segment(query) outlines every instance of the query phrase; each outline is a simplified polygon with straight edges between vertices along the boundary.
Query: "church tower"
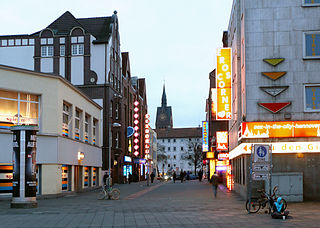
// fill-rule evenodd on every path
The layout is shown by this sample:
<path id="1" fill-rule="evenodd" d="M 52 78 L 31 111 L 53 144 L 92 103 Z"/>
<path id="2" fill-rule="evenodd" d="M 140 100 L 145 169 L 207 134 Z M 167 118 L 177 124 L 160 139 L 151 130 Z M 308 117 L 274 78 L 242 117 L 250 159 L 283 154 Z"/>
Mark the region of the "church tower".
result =
<path id="1" fill-rule="evenodd" d="M 160 129 L 173 128 L 172 114 L 172 110 L 170 105 L 168 108 L 167 103 L 167 99 L 165 89 L 165 85 L 163 85 L 163 91 L 162 98 L 161 107 L 157 107 L 156 124 L 156 129 Z"/>

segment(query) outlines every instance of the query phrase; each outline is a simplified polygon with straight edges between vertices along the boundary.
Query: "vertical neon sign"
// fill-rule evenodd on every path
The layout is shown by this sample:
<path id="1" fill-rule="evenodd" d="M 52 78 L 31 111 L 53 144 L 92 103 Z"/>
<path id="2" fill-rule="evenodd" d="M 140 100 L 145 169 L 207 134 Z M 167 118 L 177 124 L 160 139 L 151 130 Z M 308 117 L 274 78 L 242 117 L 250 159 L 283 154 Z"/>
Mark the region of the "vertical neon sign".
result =
<path id="1" fill-rule="evenodd" d="M 231 48 L 217 48 L 217 66 L 216 75 L 217 97 L 217 102 L 216 100 L 217 108 L 217 112 L 216 119 L 219 120 L 229 120 L 232 118 L 231 103 L 232 96 L 231 91 L 232 82 L 231 61 Z"/>
<path id="2" fill-rule="evenodd" d="M 136 101 L 134 103 L 134 128 L 135 132 L 134 135 L 133 146 L 134 156 L 138 156 L 139 154 L 139 103 L 140 102 Z"/>
<path id="3" fill-rule="evenodd" d="M 207 121 L 203 121 L 202 124 L 202 151 L 204 152 L 208 152 L 209 147 L 208 142 L 208 123 Z"/>
<path id="4" fill-rule="evenodd" d="M 149 125 L 150 119 L 149 121 L 150 116 L 151 115 L 147 114 L 145 116 L 145 153 L 147 156 L 150 152 L 150 132 Z"/>

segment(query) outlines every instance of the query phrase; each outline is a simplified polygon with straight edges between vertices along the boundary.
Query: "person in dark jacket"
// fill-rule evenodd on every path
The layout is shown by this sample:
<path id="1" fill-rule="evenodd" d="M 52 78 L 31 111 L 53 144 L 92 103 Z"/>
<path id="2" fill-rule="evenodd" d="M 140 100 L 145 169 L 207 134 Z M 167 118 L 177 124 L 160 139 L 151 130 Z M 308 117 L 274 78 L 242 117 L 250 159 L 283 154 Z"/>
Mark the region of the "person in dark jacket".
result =
<path id="1" fill-rule="evenodd" d="M 201 169 L 198 173 L 199 181 L 201 182 L 202 181 L 203 171 Z"/>
<path id="2" fill-rule="evenodd" d="M 183 173 L 182 169 L 180 173 L 181 183 L 183 183 L 184 177 L 184 172 Z"/>
<path id="3" fill-rule="evenodd" d="M 173 181 L 175 184 L 176 178 L 176 172 L 174 170 L 173 175 Z"/>
<path id="4" fill-rule="evenodd" d="M 128 179 L 128 183 L 131 184 L 132 179 L 132 175 L 129 171 Z"/>
<path id="5" fill-rule="evenodd" d="M 219 181 L 219 178 L 217 174 L 216 173 L 215 171 L 214 176 L 213 174 L 210 180 L 210 181 L 212 185 L 213 191 L 215 198 L 217 197 L 217 189 Z"/>
<path id="6" fill-rule="evenodd" d="M 151 178 L 151 183 L 153 183 L 155 175 L 153 172 L 152 172 L 150 176 Z"/>

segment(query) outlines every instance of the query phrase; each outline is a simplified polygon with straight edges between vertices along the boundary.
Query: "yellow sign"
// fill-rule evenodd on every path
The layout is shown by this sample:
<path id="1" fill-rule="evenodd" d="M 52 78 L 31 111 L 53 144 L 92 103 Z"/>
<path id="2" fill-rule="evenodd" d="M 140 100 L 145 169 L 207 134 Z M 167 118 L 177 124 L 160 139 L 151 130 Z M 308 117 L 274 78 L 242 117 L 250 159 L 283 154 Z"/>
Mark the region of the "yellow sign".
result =
<path id="1" fill-rule="evenodd" d="M 206 154 L 206 158 L 209 159 L 214 159 L 214 152 L 207 152 Z"/>
<path id="2" fill-rule="evenodd" d="M 217 61 L 216 78 L 217 96 L 217 100 L 216 102 L 217 106 L 217 110 L 216 119 L 219 120 L 230 120 L 232 117 L 231 107 L 232 103 L 231 99 L 232 99 L 231 89 L 232 83 L 232 75 L 231 66 L 232 68 L 231 59 L 231 48 L 217 48 Z"/>

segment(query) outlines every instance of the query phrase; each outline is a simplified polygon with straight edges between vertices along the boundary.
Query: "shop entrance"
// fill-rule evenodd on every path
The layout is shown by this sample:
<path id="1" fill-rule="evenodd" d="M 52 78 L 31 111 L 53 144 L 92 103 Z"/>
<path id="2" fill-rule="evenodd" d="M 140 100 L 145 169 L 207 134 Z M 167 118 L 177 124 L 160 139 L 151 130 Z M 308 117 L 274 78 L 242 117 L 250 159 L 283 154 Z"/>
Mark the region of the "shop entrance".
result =
<path id="1" fill-rule="evenodd" d="M 80 166 L 75 166 L 74 179 L 74 191 L 77 192 L 81 192 L 82 190 L 82 167 Z"/>

